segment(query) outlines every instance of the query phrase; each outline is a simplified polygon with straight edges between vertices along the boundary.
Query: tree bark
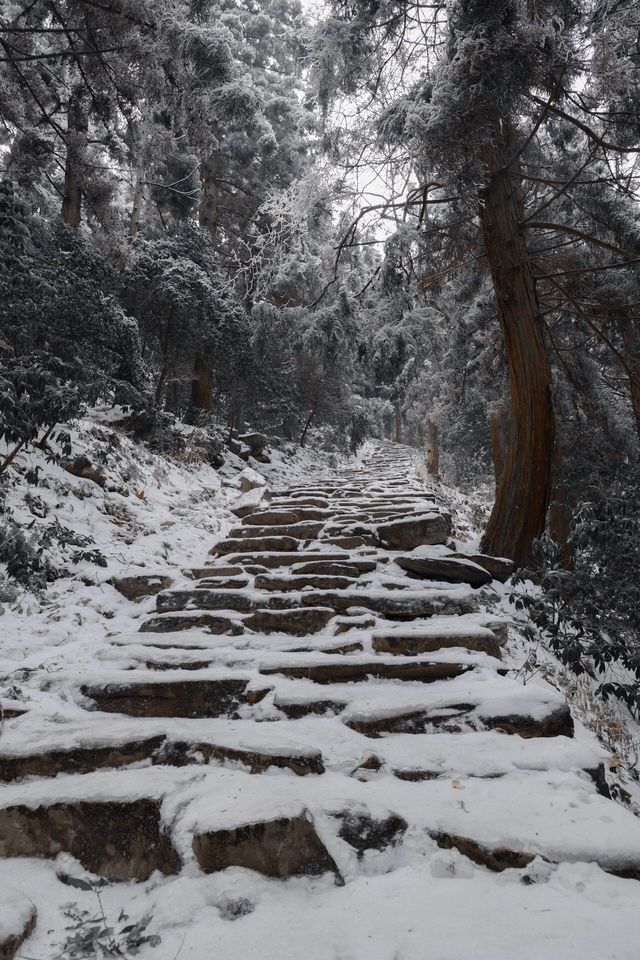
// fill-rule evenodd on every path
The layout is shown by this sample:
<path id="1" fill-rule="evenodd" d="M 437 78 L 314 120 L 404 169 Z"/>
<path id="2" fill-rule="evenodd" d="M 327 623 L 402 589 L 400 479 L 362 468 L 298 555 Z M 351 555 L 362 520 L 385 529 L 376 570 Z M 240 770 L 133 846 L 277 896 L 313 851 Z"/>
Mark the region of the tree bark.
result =
<path id="1" fill-rule="evenodd" d="M 515 156 L 517 149 L 513 130 L 506 123 L 499 133 L 499 138 L 486 155 L 490 178 L 481 200 L 480 215 L 486 254 L 496 297 L 497 311 L 505 344 L 509 368 L 511 392 L 511 418 L 504 465 L 497 487 L 495 503 L 482 541 L 485 552 L 511 557 L 520 567 L 530 563 L 532 542 L 543 534 L 551 492 L 554 445 L 554 421 L 550 364 L 544 342 L 542 318 L 529 257 L 521 231 L 522 205 L 520 177 L 507 158 Z"/>
<path id="2" fill-rule="evenodd" d="M 503 472 L 506 459 L 507 431 L 508 426 L 506 412 L 503 406 L 494 406 L 489 413 L 489 421 L 492 455 L 496 488 L 498 487 Z"/>
<path id="3" fill-rule="evenodd" d="M 212 408 L 213 369 L 210 358 L 198 350 L 195 355 L 193 377 L 191 385 L 191 401 L 194 408 L 203 411 L 210 412 Z"/>
<path id="4" fill-rule="evenodd" d="M 435 477 L 439 477 L 439 432 L 436 423 L 429 418 L 427 421 L 427 430 L 428 440 L 425 454 L 427 470 L 430 475 Z"/>
<path id="5" fill-rule="evenodd" d="M 136 236 L 139 228 L 145 201 L 144 194 L 144 170 L 140 165 L 137 169 L 134 190 L 129 234 L 132 238 Z"/>
<path id="6" fill-rule="evenodd" d="M 199 222 L 201 226 L 207 229 L 212 236 L 216 233 L 218 226 L 218 195 L 216 179 L 217 167 L 215 153 L 212 152 L 200 165 L 200 178 L 201 186 L 199 206 Z"/>
<path id="7" fill-rule="evenodd" d="M 82 191 L 81 178 L 88 133 L 88 118 L 85 105 L 84 91 L 79 88 L 70 92 L 67 111 L 66 151 L 64 187 L 62 207 L 62 217 L 65 224 L 77 229 L 81 221 Z"/>
<path id="8" fill-rule="evenodd" d="M 402 442 L 402 417 L 401 412 L 400 403 L 398 400 L 394 405 L 394 438 L 395 442 L 400 443 Z"/>

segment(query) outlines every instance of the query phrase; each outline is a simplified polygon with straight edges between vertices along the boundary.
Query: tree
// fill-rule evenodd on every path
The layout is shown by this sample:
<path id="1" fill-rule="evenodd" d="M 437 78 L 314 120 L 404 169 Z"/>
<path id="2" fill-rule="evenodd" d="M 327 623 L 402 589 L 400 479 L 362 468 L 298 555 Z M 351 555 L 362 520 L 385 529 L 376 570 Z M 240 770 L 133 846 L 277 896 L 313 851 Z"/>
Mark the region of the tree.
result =
<path id="1" fill-rule="evenodd" d="M 477 262 L 490 275 L 508 365 L 511 390 L 510 425 L 494 506 L 484 537 L 485 549 L 512 557 L 522 565 L 530 559 L 532 542 L 543 533 L 553 485 L 555 419 L 552 404 L 552 376 L 546 332 L 550 311 L 541 302 L 540 274 L 554 273 L 564 244 L 600 255 L 595 269 L 626 253 L 617 242 L 601 238 L 593 222 L 584 230 L 572 210 L 563 209 L 563 200 L 598 171 L 597 182 L 619 196 L 626 190 L 624 175 L 610 160 L 631 150 L 629 123 L 621 143 L 601 131 L 600 110 L 611 97 L 603 69 L 597 84 L 589 83 L 590 60 L 589 33 L 595 21 L 599 24 L 597 57 L 602 63 L 614 46 L 626 65 L 631 63 L 630 28 L 624 45 L 608 34 L 602 4 L 556 0 L 532 4 L 523 0 L 503 0 L 490 4 L 469 0 L 425 5 L 404 0 L 393 0 L 373 6 L 337 1 L 318 35 L 316 59 L 320 100 L 326 104 L 341 89 L 353 93 L 359 81 L 367 85 L 358 102 L 363 123 L 355 135 L 369 164 L 375 156 L 402 184 L 402 191 L 361 209 L 353 223 L 379 216 L 416 224 L 414 271 L 418 282 L 435 292 L 444 279 Z M 568 169 L 541 160 L 544 148 L 566 134 L 566 125 L 580 142 L 579 159 Z M 530 187 L 538 181 L 548 189 L 542 199 Z M 357 230 L 352 226 L 345 240 L 359 242 Z M 373 123 L 378 134 L 374 145 L 370 132 Z"/>

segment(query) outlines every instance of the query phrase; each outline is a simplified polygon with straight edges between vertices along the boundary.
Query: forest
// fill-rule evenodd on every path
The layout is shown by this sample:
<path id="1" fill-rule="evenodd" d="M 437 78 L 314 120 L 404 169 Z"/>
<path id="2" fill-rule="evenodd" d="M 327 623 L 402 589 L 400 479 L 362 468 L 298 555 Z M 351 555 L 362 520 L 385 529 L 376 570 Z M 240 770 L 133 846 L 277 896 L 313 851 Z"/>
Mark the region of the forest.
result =
<path id="1" fill-rule="evenodd" d="M 0 432 L 7 446 L 0 470 L 4 480 L 18 451 L 34 443 L 63 457 L 67 423 L 85 405 L 101 400 L 126 407 L 135 436 L 170 449 L 176 420 L 199 425 L 210 462 L 223 462 L 225 448 L 247 429 L 334 449 L 356 449 L 366 436 L 388 436 L 428 450 L 429 472 L 462 487 L 495 483 L 495 497 L 484 534 L 485 550 L 511 558 L 546 586 L 534 615 L 576 671 L 583 662 L 619 660 L 638 676 L 640 375 L 638 166 L 640 8 L 633 0 L 577 0 L 417 3 L 395 0 L 336 2 L 316 11 L 291 0 L 178 0 L 97 2 L 93 0 L 7 0 L 0 25 L 1 70 L 0 303 Z M 633 699 L 633 685 L 616 691 Z"/>
<path id="2" fill-rule="evenodd" d="M 0 960 L 272 960 L 637 960 L 640 784 L 640 0 L 1 0 L 0 5 Z"/>

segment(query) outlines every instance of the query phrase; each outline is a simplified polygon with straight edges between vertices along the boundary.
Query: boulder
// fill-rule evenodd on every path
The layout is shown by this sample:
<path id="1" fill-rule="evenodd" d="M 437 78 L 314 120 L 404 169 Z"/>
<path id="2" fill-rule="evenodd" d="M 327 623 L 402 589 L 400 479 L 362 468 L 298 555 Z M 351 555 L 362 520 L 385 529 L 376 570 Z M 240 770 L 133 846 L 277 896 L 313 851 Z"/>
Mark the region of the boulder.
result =
<path id="1" fill-rule="evenodd" d="M 459 557 L 441 556 L 407 555 L 395 559 L 396 563 L 404 570 L 420 578 L 453 583 L 468 583 L 471 587 L 478 588 L 491 582 L 492 578 L 490 573 L 483 567 L 466 558 Z"/>
<path id="2" fill-rule="evenodd" d="M 239 440 L 232 438 L 227 444 L 230 451 L 241 459 L 247 461 L 251 454 L 250 448 Z"/>
<path id="3" fill-rule="evenodd" d="M 514 569 L 514 562 L 507 558 L 499 558 L 481 554 L 467 554 L 458 552 L 451 555 L 454 558 L 459 559 L 464 561 L 471 562 L 484 569 L 490 574 L 492 578 L 504 583 L 513 573 Z"/>
<path id="4" fill-rule="evenodd" d="M 236 479 L 238 482 L 240 490 L 244 493 L 257 488 L 265 488 L 267 484 L 266 479 L 259 473 L 250 467 L 246 467 L 237 475 Z"/>
<path id="5" fill-rule="evenodd" d="M 108 581 L 115 589 L 127 599 L 131 601 L 137 601 L 156 594 L 170 586 L 172 581 L 172 577 L 165 575 L 133 575 L 135 576 L 113 577 Z"/>
<path id="6" fill-rule="evenodd" d="M 230 511 L 240 518 L 244 518 L 248 515 L 253 513 L 266 503 L 271 499 L 271 495 L 266 487 L 254 487 L 233 501 L 230 505 Z"/>
<path id="7" fill-rule="evenodd" d="M 376 526 L 376 532 L 381 543 L 386 547 L 403 550 L 410 550 L 421 545 L 445 544 L 451 533 L 451 518 L 447 514 L 429 513 L 405 519 L 389 521 Z"/>
<path id="8" fill-rule="evenodd" d="M 252 432 L 243 434 L 238 437 L 238 440 L 246 445 L 250 449 L 251 455 L 255 457 L 263 453 L 268 445 L 268 440 L 266 436 L 258 432 Z"/>

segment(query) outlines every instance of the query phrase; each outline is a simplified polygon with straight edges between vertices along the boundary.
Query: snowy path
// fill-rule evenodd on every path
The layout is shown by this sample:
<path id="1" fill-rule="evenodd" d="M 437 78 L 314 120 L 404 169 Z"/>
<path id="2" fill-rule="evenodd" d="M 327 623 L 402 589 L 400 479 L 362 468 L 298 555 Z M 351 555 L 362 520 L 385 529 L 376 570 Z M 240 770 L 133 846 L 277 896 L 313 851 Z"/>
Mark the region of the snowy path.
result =
<path id="1" fill-rule="evenodd" d="M 23 708 L 5 702 L 0 761 L 0 957 L 88 957 L 60 944 L 87 923 L 64 920 L 65 903 L 107 918 L 120 945 L 132 947 L 116 921 L 122 910 L 135 921 L 151 915 L 145 934 L 162 938 L 139 943 L 140 959 L 291 960 L 530 960 L 555 956 L 564 960 L 637 960 L 640 929 L 640 822 L 607 796 L 603 749 L 574 722 L 560 694 L 540 678 L 523 685 L 505 648 L 507 624 L 490 612 L 493 576 L 506 577 L 509 566 L 492 558 L 460 556 L 450 549 L 448 511 L 413 478 L 410 450 L 380 443 L 362 467 L 263 496 L 252 491 L 237 527 L 211 550 L 210 565 L 176 572 L 170 584 L 139 579 L 131 586 L 156 598 L 131 607 L 131 627 L 78 655 L 84 671 L 59 669 L 33 676 L 39 695 Z M 86 879 L 112 881 L 100 889 L 100 909 Z"/>

